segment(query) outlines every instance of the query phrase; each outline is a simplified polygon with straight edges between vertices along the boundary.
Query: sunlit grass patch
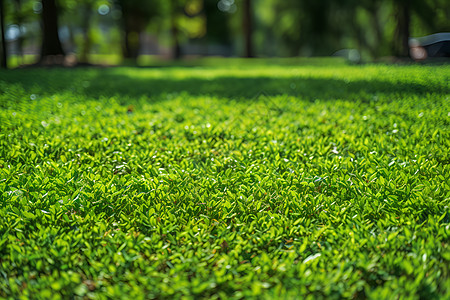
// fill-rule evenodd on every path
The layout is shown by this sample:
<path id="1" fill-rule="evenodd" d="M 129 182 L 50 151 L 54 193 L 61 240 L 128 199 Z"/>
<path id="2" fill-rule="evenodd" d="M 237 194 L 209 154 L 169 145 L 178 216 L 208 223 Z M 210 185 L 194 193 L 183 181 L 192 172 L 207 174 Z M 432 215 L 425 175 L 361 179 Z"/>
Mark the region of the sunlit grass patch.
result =
<path id="1" fill-rule="evenodd" d="M 254 297 L 373 298 L 449 298 L 449 201 L 449 67 L 324 64 L 286 64 L 263 60 L 242 66 L 217 60 L 211 65 L 159 68 L 93 68 L 1 71 L 0 76 L 0 274 L 0 297 L 90 297 L 203 298 Z"/>

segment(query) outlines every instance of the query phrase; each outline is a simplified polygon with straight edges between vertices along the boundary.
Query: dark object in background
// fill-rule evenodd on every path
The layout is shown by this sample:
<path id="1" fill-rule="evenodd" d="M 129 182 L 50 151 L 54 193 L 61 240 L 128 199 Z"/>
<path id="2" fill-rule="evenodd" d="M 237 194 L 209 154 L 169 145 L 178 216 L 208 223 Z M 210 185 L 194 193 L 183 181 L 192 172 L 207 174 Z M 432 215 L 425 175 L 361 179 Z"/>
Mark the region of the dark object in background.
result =
<path id="1" fill-rule="evenodd" d="M 3 0 L 0 0 L 0 33 L 1 37 L 0 62 L 0 67 L 6 69 L 7 67 L 7 60 L 5 32 L 4 12 L 4 4 Z"/>
<path id="2" fill-rule="evenodd" d="M 63 49 L 59 38 L 58 31 L 58 9 L 57 4 L 55 0 L 42 0 L 42 23 L 43 27 L 42 35 L 43 33 L 42 42 L 40 62 L 44 64 L 62 64 L 64 60 L 65 53 Z"/>
<path id="3" fill-rule="evenodd" d="M 450 33 L 437 33 L 435 34 L 418 38 L 413 38 L 409 39 L 410 55 L 413 59 L 417 61 L 424 60 L 428 58 L 435 58 L 450 57 Z"/>

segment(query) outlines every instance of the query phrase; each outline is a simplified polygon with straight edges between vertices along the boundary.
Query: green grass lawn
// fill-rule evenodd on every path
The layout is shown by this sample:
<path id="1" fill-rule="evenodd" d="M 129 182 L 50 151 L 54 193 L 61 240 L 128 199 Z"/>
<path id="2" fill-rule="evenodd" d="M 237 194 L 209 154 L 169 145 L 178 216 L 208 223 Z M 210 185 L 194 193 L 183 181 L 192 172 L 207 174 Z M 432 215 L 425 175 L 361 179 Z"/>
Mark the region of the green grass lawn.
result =
<path id="1" fill-rule="evenodd" d="M 158 298 L 263 298 L 450 299 L 450 293 L 450 150 L 450 66 L 406 65 L 402 66 L 374 65 L 350 66 L 339 60 L 206 60 L 180 66 L 144 68 L 27 69 L 0 72 L 0 298 Z"/>

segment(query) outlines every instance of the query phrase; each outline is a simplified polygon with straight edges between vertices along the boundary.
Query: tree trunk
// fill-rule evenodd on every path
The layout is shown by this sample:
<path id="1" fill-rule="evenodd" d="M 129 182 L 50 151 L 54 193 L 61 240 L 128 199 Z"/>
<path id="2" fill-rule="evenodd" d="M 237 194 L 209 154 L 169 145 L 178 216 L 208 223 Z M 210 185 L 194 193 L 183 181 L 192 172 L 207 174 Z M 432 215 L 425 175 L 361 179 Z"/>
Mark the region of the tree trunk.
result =
<path id="1" fill-rule="evenodd" d="M 254 56 L 253 52 L 252 37 L 253 30 L 252 25 L 252 15 L 251 4 L 251 0 L 244 0 L 243 19 L 244 40 L 245 48 L 245 57 L 249 57 L 249 58 Z"/>
<path id="2" fill-rule="evenodd" d="M 91 36 L 89 32 L 91 20 L 91 12 L 93 8 L 91 4 L 89 3 L 85 3 L 83 7 L 83 17 L 82 28 L 84 39 L 84 41 L 82 51 L 80 57 L 80 62 L 84 63 L 88 63 L 89 60 L 88 57 L 92 45 L 92 41 Z"/>
<path id="3" fill-rule="evenodd" d="M 410 23 L 410 11 L 408 2 L 399 1 L 397 4 L 397 26 L 395 32 L 394 51 L 395 55 L 403 57 L 407 57 L 409 54 L 409 47 Z"/>
<path id="4" fill-rule="evenodd" d="M 172 53 L 173 59 L 177 60 L 181 58 L 182 54 L 181 53 L 181 47 L 179 41 L 179 34 L 178 29 L 174 21 L 172 24 L 172 32 L 173 44 Z"/>
<path id="5" fill-rule="evenodd" d="M 177 16 L 180 10 L 182 10 L 182 6 L 181 8 L 177 1 L 178 0 L 172 0 L 171 3 L 171 23 L 172 43 L 173 43 L 172 48 L 172 55 L 173 59 L 177 60 L 181 58 L 182 54 L 181 52 L 181 48 L 179 40 L 179 31 L 177 23 Z"/>
<path id="6" fill-rule="evenodd" d="M 14 4 L 15 4 L 16 15 L 15 20 L 18 26 L 19 30 L 19 36 L 17 42 L 17 47 L 18 55 L 20 59 L 19 61 L 19 65 L 23 65 L 24 63 L 24 56 L 23 49 L 24 37 L 22 28 L 23 18 L 22 14 L 21 13 L 21 0 L 15 0 Z"/>
<path id="7" fill-rule="evenodd" d="M 375 39 L 376 37 L 375 45 L 372 46 L 370 52 L 371 50 L 371 53 L 374 58 L 378 58 L 380 55 L 380 49 L 383 42 L 383 34 L 379 21 L 379 9 L 378 5 L 374 4 L 373 5 L 370 10 L 371 12 L 371 24 L 375 31 Z"/>
<path id="8" fill-rule="evenodd" d="M 0 65 L 1 68 L 7 68 L 7 58 L 6 41 L 5 37 L 4 18 L 4 1 L 2 0 L 0 0 L 0 22 L 1 40 L 2 46 L 1 50 Z"/>
<path id="9" fill-rule="evenodd" d="M 60 41 L 58 34 L 58 13 L 56 4 L 55 0 L 42 0 L 42 16 L 43 32 L 43 36 L 40 61 L 42 62 L 46 57 L 53 56 L 59 56 L 63 57 L 65 54 Z"/>
<path id="10" fill-rule="evenodd" d="M 137 32 L 129 28 L 125 28 L 124 39 L 123 57 L 130 62 L 135 63 L 133 64 L 137 63 L 137 59 L 139 55 L 140 45 L 140 32 Z"/>

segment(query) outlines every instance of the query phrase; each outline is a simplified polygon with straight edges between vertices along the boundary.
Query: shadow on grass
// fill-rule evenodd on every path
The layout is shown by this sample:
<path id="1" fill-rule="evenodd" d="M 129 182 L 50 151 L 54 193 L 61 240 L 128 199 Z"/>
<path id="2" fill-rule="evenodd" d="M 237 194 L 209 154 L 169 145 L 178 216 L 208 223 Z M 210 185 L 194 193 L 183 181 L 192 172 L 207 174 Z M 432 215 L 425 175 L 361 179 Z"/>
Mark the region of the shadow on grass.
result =
<path id="1" fill-rule="evenodd" d="M 448 94 L 448 87 L 434 83 L 421 84 L 417 83 L 394 82 L 378 80 L 349 80 L 334 78 L 316 78 L 297 76 L 280 78 L 265 76 L 250 76 L 244 77 L 222 76 L 209 78 L 201 77 L 179 78 L 166 76 L 159 78 L 145 78 L 127 75 L 127 71 L 122 74 L 117 68 L 105 69 L 86 68 L 71 70 L 59 69 L 39 70 L 22 70 L 0 73 L 0 82 L 4 81 L 3 87 L 13 84 L 21 86 L 26 92 L 44 95 L 67 92 L 90 98 L 112 97 L 117 96 L 120 102 L 122 97 L 128 104 L 130 100 L 147 97 L 149 101 L 160 101 L 166 99 L 168 94 L 186 93 L 195 96 L 209 96 L 221 98 L 236 99 L 242 101 L 252 99 L 262 93 L 269 96 L 283 95 L 294 96 L 304 100 L 314 101 L 318 99 L 325 101 L 336 100 L 369 102 L 379 96 L 387 96 L 392 101 L 409 95 Z"/>
<path id="2" fill-rule="evenodd" d="M 295 96 L 307 100 L 313 101 L 317 99 L 324 100 L 334 100 L 339 99 L 353 101 L 357 100 L 370 101 L 376 95 L 392 96 L 397 95 L 422 95 L 430 93 L 446 93 L 443 87 L 409 83 L 395 83 L 373 80 L 348 81 L 337 79 L 315 78 L 303 78 L 245 77 L 241 78 L 231 77 L 219 77 L 212 79 L 197 78 L 177 79 L 146 79 L 132 78 L 125 76 L 108 74 L 102 76 L 102 80 L 92 82 L 85 91 L 88 96 L 96 97 L 117 95 L 138 98 L 144 96 L 157 98 L 162 95 L 176 93 L 185 93 L 196 96 L 207 95 L 223 98 L 232 98 L 241 100 L 250 99 L 261 93 L 271 96 L 282 95 Z"/>

